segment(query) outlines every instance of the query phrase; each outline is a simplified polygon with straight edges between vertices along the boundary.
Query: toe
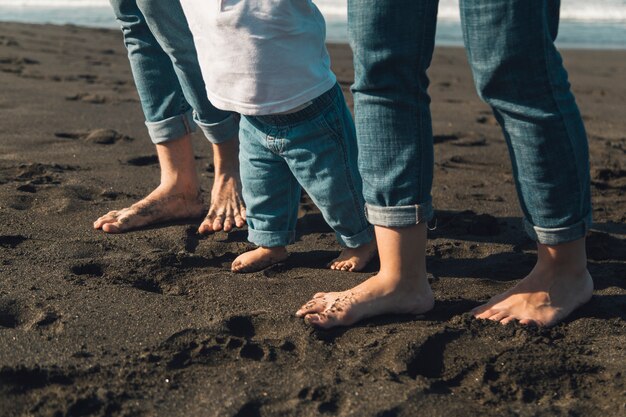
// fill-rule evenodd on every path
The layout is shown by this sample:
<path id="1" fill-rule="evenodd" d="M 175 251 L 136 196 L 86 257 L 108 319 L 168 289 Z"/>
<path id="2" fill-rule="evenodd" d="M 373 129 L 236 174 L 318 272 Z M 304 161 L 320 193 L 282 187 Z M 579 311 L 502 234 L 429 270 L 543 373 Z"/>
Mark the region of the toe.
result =
<path id="1" fill-rule="evenodd" d="M 244 264 L 238 259 L 236 259 L 232 262 L 231 267 L 231 271 L 234 272 L 239 272 L 242 268 L 243 270 Z"/>
<path id="2" fill-rule="evenodd" d="M 213 226 L 214 218 L 207 215 L 207 216 L 203 221 L 199 227 L 198 232 L 202 234 L 208 234 L 214 231 Z"/>
<path id="3" fill-rule="evenodd" d="M 320 313 L 325 309 L 326 303 L 319 299 L 313 299 L 308 302 L 304 305 L 296 312 L 296 316 L 300 317 L 313 314 Z"/>
<path id="4" fill-rule="evenodd" d="M 493 311 L 491 310 L 491 306 L 488 304 L 483 304 L 471 310 L 471 314 L 472 314 L 477 318 L 484 318 L 483 316 L 485 313 L 490 312 L 489 316 L 490 315 L 493 315 Z"/>
<path id="5" fill-rule="evenodd" d="M 529 326 L 538 326 L 538 324 L 535 320 L 529 319 L 523 319 L 518 322 L 522 325 Z"/>
<path id="6" fill-rule="evenodd" d="M 515 320 L 517 319 L 513 316 L 511 316 L 509 315 L 500 320 L 500 322 L 502 325 L 506 325 Z"/>
<path id="7" fill-rule="evenodd" d="M 228 217 L 229 218 L 226 218 L 224 222 L 223 229 L 226 232 L 230 232 L 233 228 L 234 221 L 232 218 Z"/>
<path id="8" fill-rule="evenodd" d="M 118 222 L 114 222 L 116 223 L 107 223 L 103 224 L 101 228 L 104 232 L 113 234 L 120 233 L 122 232 L 122 228 Z"/>
<path id="9" fill-rule="evenodd" d="M 314 314 L 312 319 L 306 320 L 307 316 L 306 315 L 305 320 L 311 324 L 321 328 L 326 329 L 334 327 L 341 324 L 340 323 L 336 315 L 332 313 L 323 312 L 319 314 Z"/>
<path id="10" fill-rule="evenodd" d="M 102 227 L 104 224 L 113 222 L 117 219 L 116 218 L 115 212 L 111 212 L 97 219 L 94 223 L 94 228 L 98 229 Z"/>
<path id="11" fill-rule="evenodd" d="M 509 317 L 509 313 L 504 311 L 491 315 L 488 319 L 492 321 L 495 321 L 502 322 L 500 321 L 506 318 Z"/>
<path id="12" fill-rule="evenodd" d="M 223 226 L 223 217 L 219 215 L 215 217 L 212 223 L 212 230 L 214 231 L 218 231 L 222 230 Z"/>
<path id="13" fill-rule="evenodd" d="M 481 313 L 474 313 L 475 318 L 480 319 L 488 319 L 499 312 L 499 311 L 490 308 L 485 310 Z"/>
<path id="14" fill-rule="evenodd" d="M 244 226 L 245 224 L 245 219 L 241 214 L 237 214 L 235 217 L 235 223 L 236 227 L 240 228 Z"/>
<path id="15" fill-rule="evenodd" d="M 315 294 L 314 293 L 313 299 L 325 297 L 324 296 L 327 294 L 323 292 L 319 292 Z"/>
<path id="16" fill-rule="evenodd" d="M 304 318 L 305 322 L 309 324 L 315 325 L 319 324 L 319 323 L 321 319 L 319 315 L 320 314 L 307 314 Z"/>

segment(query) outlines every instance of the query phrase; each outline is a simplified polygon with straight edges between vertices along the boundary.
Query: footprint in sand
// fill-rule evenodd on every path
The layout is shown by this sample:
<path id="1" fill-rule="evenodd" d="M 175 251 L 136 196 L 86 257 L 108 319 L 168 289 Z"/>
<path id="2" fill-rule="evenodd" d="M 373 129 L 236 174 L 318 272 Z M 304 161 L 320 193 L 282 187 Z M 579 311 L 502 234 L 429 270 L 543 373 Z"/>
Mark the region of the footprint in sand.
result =
<path id="1" fill-rule="evenodd" d="M 68 101 L 77 101 L 84 102 L 92 104 L 103 104 L 108 101 L 106 97 L 97 94 L 89 93 L 80 93 L 64 97 Z"/>
<path id="2" fill-rule="evenodd" d="M 14 38 L 4 36 L 0 36 L 0 46 L 16 47 L 20 45 L 19 44 Z"/>
<path id="3" fill-rule="evenodd" d="M 15 248 L 21 244 L 28 239 L 27 237 L 20 235 L 0 235 L 0 247 L 13 249 L 14 248 Z"/>
<path id="4" fill-rule="evenodd" d="M 135 166 L 140 166 L 157 165 L 159 162 L 158 157 L 155 155 L 145 155 L 147 156 L 143 156 L 135 157 L 131 158 L 126 161 L 127 164 Z"/>
<path id="5" fill-rule="evenodd" d="M 433 142 L 434 144 L 438 144 L 447 142 L 451 141 L 455 141 L 459 139 L 459 136 L 456 134 L 443 134 L 439 135 L 434 135 L 433 138 Z"/>
<path id="6" fill-rule="evenodd" d="M 475 119 L 477 123 L 487 125 L 494 126 L 498 126 L 498 123 L 496 119 L 491 112 L 481 112 L 481 115 Z"/>
<path id="7" fill-rule="evenodd" d="M 110 129 L 95 129 L 89 131 L 67 132 L 55 132 L 54 135 L 59 138 L 77 140 L 81 140 L 85 142 L 103 145 L 109 145 L 114 144 L 120 141 L 133 141 L 131 137 L 121 134 L 114 130 Z"/>
<path id="8" fill-rule="evenodd" d="M 9 57 L 0 57 L 0 71 L 8 73 L 21 74 L 27 66 L 34 65 L 38 65 L 39 61 L 26 57 L 21 57 L 11 56 Z"/>
<path id="9" fill-rule="evenodd" d="M 485 137 L 481 135 L 474 132 L 470 132 L 464 135 L 460 135 L 459 139 L 451 143 L 453 146 L 462 147 L 476 147 L 487 146 L 487 141 Z"/>
<path id="10" fill-rule="evenodd" d="M 22 301 L 8 298 L 0 298 L 0 328 L 30 330 L 46 330 L 61 331 L 60 315 L 51 308 L 41 308 L 33 307 L 29 304 Z"/>

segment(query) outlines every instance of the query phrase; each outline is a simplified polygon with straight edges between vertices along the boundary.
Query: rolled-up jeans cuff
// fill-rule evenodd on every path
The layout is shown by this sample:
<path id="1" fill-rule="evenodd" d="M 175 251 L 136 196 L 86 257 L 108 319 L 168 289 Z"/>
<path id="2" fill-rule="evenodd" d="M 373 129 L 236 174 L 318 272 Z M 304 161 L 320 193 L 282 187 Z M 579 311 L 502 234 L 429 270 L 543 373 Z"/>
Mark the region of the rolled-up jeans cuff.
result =
<path id="1" fill-rule="evenodd" d="M 266 247 L 273 247 L 286 246 L 295 240 L 295 231 L 261 231 L 248 228 L 248 240 L 256 245 Z"/>
<path id="2" fill-rule="evenodd" d="M 212 144 L 218 144 L 223 143 L 233 138 L 238 134 L 239 126 L 239 115 L 235 113 L 231 114 L 222 121 L 215 123 L 210 123 L 200 120 L 196 112 L 193 115 L 194 120 L 206 137 Z"/>
<path id="3" fill-rule="evenodd" d="M 336 232 L 336 237 L 341 245 L 350 248 L 355 248 L 363 245 L 368 243 L 372 241 L 374 237 L 374 233 L 373 226 L 370 225 L 364 230 L 352 236 L 343 236 Z"/>
<path id="4" fill-rule="evenodd" d="M 150 138 L 154 144 L 160 144 L 176 140 L 195 131 L 195 127 L 194 125 L 191 111 L 159 121 L 153 122 L 145 121 Z"/>
<path id="5" fill-rule="evenodd" d="M 385 207 L 381 206 L 375 206 L 368 204 L 365 205 L 365 210 L 366 216 L 369 222 L 374 225 L 388 227 L 406 227 L 420 223 L 429 222 L 433 217 L 434 213 L 433 211 L 432 200 L 425 203 L 416 205 L 398 206 Z"/>
<path id="6" fill-rule="evenodd" d="M 534 225 L 524 218 L 524 227 L 529 236 L 536 242 L 546 245 L 556 245 L 569 242 L 580 239 L 585 237 L 590 227 L 592 220 L 591 214 L 590 214 L 582 220 L 572 225 L 558 228 L 545 228 Z"/>

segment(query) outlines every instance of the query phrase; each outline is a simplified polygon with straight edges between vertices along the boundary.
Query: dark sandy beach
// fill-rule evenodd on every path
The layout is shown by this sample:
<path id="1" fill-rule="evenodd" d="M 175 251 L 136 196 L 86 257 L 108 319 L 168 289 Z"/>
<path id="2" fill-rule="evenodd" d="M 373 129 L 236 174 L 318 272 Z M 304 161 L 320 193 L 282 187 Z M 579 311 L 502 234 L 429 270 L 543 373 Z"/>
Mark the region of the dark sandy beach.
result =
<path id="1" fill-rule="evenodd" d="M 589 133 L 595 225 L 588 238 L 589 267 L 596 284 L 593 299 L 565 322 L 548 330 L 475 321 L 465 312 L 520 280 L 533 267 L 534 245 L 524 234 L 506 146 L 489 108 L 476 97 L 463 49 L 438 48 L 430 71 L 436 159 L 434 193 L 437 221 L 428 246 L 428 265 L 437 302 L 434 310 L 422 316 L 389 316 L 367 321 L 347 330 L 316 331 L 292 315 L 315 291 L 347 289 L 376 272 L 377 264 L 362 273 L 344 273 L 323 268 L 340 251 L 334 237 L 310 202 L 304 201 L 298 239 L 287 262 L 258 273 L 238 276 L 229 272 L 230 262 L 248 245 L 245 231 L 202 237 L 195 233 L 201 219 L 119 235 L 109 235 L 92 229 L 92 222 L 105 212 L 130 205 L 158 185 L 159 169 L 145 126 L 119 31 L 0 23 L 0 416 L 357 416 L 387 417 L 398 416 L 626 416 L 626 51 L 564 51 L 563 56 Z M 333 65 L 346 92 L 353 78 L 350 50 L 346 45 L 330 45 Z M 212 180 L 212 159 L 207 141 L 197 134 L 194 143 L 206 199 Z"/>

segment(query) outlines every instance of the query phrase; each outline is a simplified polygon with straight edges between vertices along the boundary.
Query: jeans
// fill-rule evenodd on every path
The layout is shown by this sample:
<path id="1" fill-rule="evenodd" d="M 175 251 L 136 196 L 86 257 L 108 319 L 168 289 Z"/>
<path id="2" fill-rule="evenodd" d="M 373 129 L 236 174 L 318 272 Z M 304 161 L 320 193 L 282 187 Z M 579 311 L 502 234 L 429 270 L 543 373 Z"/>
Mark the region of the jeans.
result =
<path id="1" fill-rule="evenodd" d="M 146 124 L 152 141 L 156 144 L 175 140 L 193 131 L 192 115 L 195 122 L 212 143 L 221 143 L 234 137 L 238 130 L 238 115 L 216 109 L 208 100 L 191 33 L 180 4 L 178 0 L 161 1 L 157 0 L 110 0 L 113 10 L 122 29 L 130 63 L 146 120 Z"/>
<path id="2" fill-rule="evenodd" d="M 587 136 L 560 55 L 554 45 L 558 26 L 560 2 L 555 0 L 460 0 L 461 20 L 467 53 L 479 96 L 489 104 L 501 126 L 509 149 L 515 182 L 527 231 L 534 240 L 550 246 L 584 237 L 591 223 L 590 175 Z M 429 221 L 433 215 L 431 192 L 433 173 L 433 143 L 427 71 L 433 52 L 438 0 L 348 0 L 348 15 L 350 42 L 355 56 L 355 82 L 353 86 L 359 154 L 359 166 L 363 179 L 368 220 L 375 225 L 398 227 Z"/>
<path id="3" fill-rule="evenodd" d="M 284 246 L 294 241 L 301 190 L 303 187 L 321 212 L 325 220 L 335 231 L 339 243 L 348 247 L 357 247 L 373 240 L 373 230 L 365 218 L 361 179 L 357 167 L 357 148 L 353 121 L 339 86 L 335 85 L 332 89 L 312 101 L 310 105 L 294 113 L 264 116 L 242 116 L 240 124 L 240 166 L 243 197 L 247 208 L 248 240 L 257 245 L 267 247 Z"/>

